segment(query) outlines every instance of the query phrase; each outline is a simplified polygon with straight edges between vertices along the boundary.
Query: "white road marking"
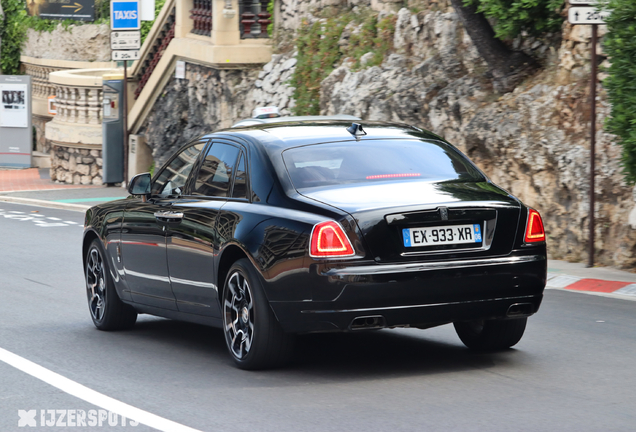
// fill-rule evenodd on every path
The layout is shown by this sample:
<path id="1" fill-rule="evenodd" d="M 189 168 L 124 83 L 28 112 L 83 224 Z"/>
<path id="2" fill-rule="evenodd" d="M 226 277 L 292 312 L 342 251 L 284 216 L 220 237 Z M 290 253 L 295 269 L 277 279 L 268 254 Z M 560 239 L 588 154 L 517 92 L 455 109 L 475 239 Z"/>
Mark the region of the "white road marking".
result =
<path id="1" fill-rule="evenodd" d="M 636 284 L 631 284 L 613 292 L 615 294 L 628 295 L 632 296 L 636 296 Z"/>
<path id="2" fill-rule="evenodd" d="M 573 276 L 565 275 L 559 275 L 552 277 L 548 277 L 548 281 L 545 289 L 556 288 L 564 288 L 580 280 L 581 278 Z"/>
<path id="3" fill-rule="evenodd" d="M 72 225 L 76 225 L 77 223 L 78 222 L 68 221 L 63 221 L 64 223 Z"/>
<path id="4" fill-rule="evenodd" d="M 202 432 L 197 430 L 161 417 L 122 402 L 102 394 L 32 362 L 22 357 L 0 348 L 0 360 L 19 370 L 67 393 L 94 405 L 127 418 L 161 431 L 188 432 Z"/>
<path id="5" fill-rule="evenodd" d="M 9 211 L 9 213 L 20 214 L 24 214 L 24 212 L 18 211 Z"/>
<path id="6" fill-rule="evenodd" d="M 52 220 L 58 221 L 62 220 L 60 218 L 50 217 L 46 217 L 47 219 Z"/>

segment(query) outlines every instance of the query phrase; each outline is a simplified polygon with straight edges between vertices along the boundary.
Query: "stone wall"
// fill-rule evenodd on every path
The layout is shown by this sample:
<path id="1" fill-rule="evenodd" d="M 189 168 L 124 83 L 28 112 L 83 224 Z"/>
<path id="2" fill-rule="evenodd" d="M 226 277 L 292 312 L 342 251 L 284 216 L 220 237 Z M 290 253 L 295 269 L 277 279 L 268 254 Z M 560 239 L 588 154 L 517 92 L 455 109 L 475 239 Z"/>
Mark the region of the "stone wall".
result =
<path id="1" fill-rule="evenodd" d="M 137 134 L 144 135 L 146 143 L 152 150 L 155 162 L 159 167 L 178 148 L 193 138 L 220 128 L 230 127 L 237 119 L 250 117 L 254 104 L 248 93 L 256 89 L 254 85 L 259 76 L 259 69 L 233 70 L 219 70 L 190 63 L 186 65 L 186 79 L 178 79 L 172 76 Z"/>
<path id="2" fill-rule="evenodd" d="M 78 26 L 70 25 L 67 30 L 60 23 L 55 31 L 50 32 L 42 32 L 31 29 L 27 30 L 27 38 L 22 50 L 21 55 L 37 58 L 57 60 L 86 61 L 111 61 L 110 28 L 108 24 L 89 24 Z"/>
<path id="3" fill-rule="evenodd" d="M 88 185 L 102 185 L 102 179 L 103 173 L 102 166 L 103 162 L 102 157 L 102 150 L 97 148 L 92 148 L 70 147 L 57 145 L 54 142 L 51 153 L 52 156 L 50 174 L 51 172 L 51 180 L 62 183 Z"/>
<path id="4" fill-rule="evenodd" d="M 347 113 L 369 120 L 388 120 L 419 125 L 443 136 L 471 157 L 495 182 L 542 212 L 548 234 L 549 257 L 583 262 L 587 257 L 589 189 L 589 65 L 590 35 L 585 26 L 573 27 L 564 22 L 562 31 L 539 40 L 526 37 L 512 41 L 513 48 L 530 53 L 541 62 L 543 68 L 508 95 L 494 92 L 484 64 L 447 0 L 410 0 L 409 7 L 398 10 L 393 50 L 380 66 L 353 71 L 353 62 L 346 59 L 321 83 L 321 114 Z M 219 72 L 189 65 L 189 70 L 196 73 L 182 83 L 171 80 L 166 89 L 165 102 L 159 101 L 147 130 L 153 136 L 155 155 L 161 162 L 175 146 L 194 134 L 230 125 L 234 121 L 248 116 L 255 105 L 280 105 L 285 114 L 294 107 L 293 90 L 287 82 L 295 67 L 293 51 L 275 57 L 261 71 L 227 72 L 225 78 Z M 603 89 L 600 85 L 597 106 L 596 201 L 596 262 L 627 268 L 636 267 L 636 193 L 624 183 L 620 165 L 620 147 L 614 144 L 615 138 L 603 131 L 603 120 L 610 112 Z M 281 0 L 279 22 L 282 29 L 293 31 L 303 19 L 316 20 L 313 14 L 319 8 L 342 5 L 371 9 L 385 15 L 404 3 L 387 0 Z"/>

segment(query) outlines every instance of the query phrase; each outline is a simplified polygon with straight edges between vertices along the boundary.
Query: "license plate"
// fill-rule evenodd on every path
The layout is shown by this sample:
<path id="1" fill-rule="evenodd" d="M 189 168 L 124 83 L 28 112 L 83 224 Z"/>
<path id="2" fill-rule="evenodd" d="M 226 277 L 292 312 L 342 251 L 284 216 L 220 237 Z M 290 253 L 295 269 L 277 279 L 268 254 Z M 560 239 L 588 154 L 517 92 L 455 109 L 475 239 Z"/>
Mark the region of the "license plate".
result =
<path id="1" fill-rule="evenodd" d="M 416 247 L 442 245 L 476 243 L 482 242 L 482 236 L 480 224 L 468 224 L 466 225 L 443 226 L 420 228 L 407 228 L 403 229 L 403 241 L 405 247 Z"/>

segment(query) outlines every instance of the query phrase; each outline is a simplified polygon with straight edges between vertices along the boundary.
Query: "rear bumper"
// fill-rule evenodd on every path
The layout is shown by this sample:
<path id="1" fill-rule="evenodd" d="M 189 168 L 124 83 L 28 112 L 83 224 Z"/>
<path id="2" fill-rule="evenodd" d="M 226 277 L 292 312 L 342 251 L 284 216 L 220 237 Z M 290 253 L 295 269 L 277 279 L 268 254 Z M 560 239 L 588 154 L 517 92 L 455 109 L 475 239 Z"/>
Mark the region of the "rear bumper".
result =
<path id="1" fill-rule="evenodd" d="M 271 301 L 271 306 L 285 331 L 298 333 L 340 331 L 351 330 L 352 323 L 356 318 L 381 315 L 383 326 L 416 326 L 424 327 L 456 321 L 501 318 L 505 318 L 511 305 L 523 303 L 529 314 L 535 313 L 540 307 L 546 282 L 547 260 L 544 254 L 485 259 L 384 265 L 334 266 L 318 265 L 310 267 L 311 290 L 313 295 L 311 301 Z"/>

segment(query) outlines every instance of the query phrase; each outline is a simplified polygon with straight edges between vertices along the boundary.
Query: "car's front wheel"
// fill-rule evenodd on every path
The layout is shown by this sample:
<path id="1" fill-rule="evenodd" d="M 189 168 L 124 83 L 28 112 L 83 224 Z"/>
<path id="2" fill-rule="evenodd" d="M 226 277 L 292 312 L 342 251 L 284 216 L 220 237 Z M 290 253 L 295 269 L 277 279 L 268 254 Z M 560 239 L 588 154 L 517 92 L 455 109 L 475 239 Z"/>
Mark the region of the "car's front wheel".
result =
<path id="1" fill-rule="evenodd" d="M 462 342 L 470 349 L 487 351 L 488 350 L 500 350 L 510 348 L 519 342 L 523 335 L 526 327 L 527 318 L 516 318 L 518 319 L 492 320 L 484 320 L 461 322 L 455 322 L 454 326 L 457 333 Z"/>
<path id="2" fill-rule="evenodd" d="M 101 330 L 120 330 L 132 327 L 136 321 L 137 317 L 137 312 L 130 306 L 122 302 L 117 293 L 113 283 L 103 249 L 100 240 L 96 239 L 91 243 L 86 256 L 85 275 L 89 310 L 95 326 Z"/>
<path id="3" fill-rule="evenodd" d="M 226 343 L 231 356 L 239 368 L 251 370 L 276 367 L 282 365 L 291 357 L 293 336 L 284 332 L 272 311 L 262 289 L 256 271 L 248 259 L 240 259 L 230 269 L 224 285 L 223 296 L 223 327 Z"/>

